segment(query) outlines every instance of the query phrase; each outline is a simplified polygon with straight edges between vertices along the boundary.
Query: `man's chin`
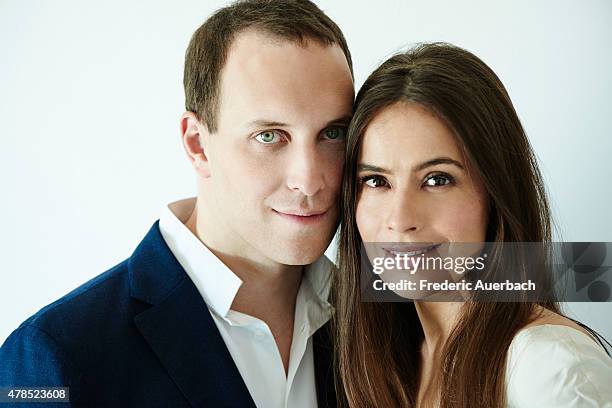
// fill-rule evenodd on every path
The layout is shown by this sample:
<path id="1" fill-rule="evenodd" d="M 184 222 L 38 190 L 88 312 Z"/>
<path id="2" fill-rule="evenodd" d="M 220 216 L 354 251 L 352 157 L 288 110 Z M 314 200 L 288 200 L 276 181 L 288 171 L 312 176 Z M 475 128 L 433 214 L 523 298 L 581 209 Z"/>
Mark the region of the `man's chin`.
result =
<path id="1" fill-rule="evenodd" d="M 275 254 L 271 258 L 281 264 L 295 266 L 299 266 L 308 265 L 313 263 L 322 256 L 327 246 L 314 248 L 312 247 L 308 248 L 304 248 L 304 246 L 296 246 L 298 247 L 285 248 Z"/>

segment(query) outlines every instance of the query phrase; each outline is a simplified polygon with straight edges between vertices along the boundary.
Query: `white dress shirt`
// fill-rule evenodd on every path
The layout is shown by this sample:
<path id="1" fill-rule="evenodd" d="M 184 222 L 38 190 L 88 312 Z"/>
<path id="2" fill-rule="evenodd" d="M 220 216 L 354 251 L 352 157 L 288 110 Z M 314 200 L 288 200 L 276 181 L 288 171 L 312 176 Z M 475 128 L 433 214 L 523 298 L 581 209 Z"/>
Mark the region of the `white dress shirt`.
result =
<path id="1" fill-rule="evenodd" d="M 233 301 L 242 283 L 241 279 L 234 273 L 201 242 L 184 224 L 191 214 L 196 202 L 194 197 L 169 204 L 164 210 L 159 223 L 160 231 L 167 245 L 193 282 L 207 305 L 213 319 L 257 407 L 264 408 L 311 408 L 317 406 L 312 338 L 313 333 L 330 319 L 332 308 L 328 301 L 330 272 L 333 265 L 324 255 L 305 269 L 296 299 L 294 329 L 288 368 L 286 375 L 281 356 L 271 331 L 265 322 L 252 316 L 230 309 Z"/>
<path id="2" fill-rule="evenodd" d="M 612 408 L 612 359 L 605 353 L 604 349 L 589 336 L 582 332 L 568 326 L 546 324 L 527 328 L 519 332 L 512 341 L 509 351 L 506 370 L 507 404 L 508 408 L 540 408 L 544 407 L 567 408 Z"/>

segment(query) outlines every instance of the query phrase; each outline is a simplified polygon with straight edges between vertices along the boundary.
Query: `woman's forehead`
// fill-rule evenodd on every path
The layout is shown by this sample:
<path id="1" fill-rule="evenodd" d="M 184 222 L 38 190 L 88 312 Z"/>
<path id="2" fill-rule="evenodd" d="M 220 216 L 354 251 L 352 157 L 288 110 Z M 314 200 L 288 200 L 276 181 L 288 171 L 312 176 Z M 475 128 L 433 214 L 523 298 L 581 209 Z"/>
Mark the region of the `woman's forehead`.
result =
<path id="1" fill-rule="evenodd" d="M 440 156 L 445 156 L 461 162 L 463 157 L 456 137 L 444 122 L 428 110 L 416 104 L 398 103 L 384 109 L 374 117 L 364 132 L 360 153 L 360 160 L 385 160 L 386 167 L 394 165 L 411 166 L 418 162 Z"/>

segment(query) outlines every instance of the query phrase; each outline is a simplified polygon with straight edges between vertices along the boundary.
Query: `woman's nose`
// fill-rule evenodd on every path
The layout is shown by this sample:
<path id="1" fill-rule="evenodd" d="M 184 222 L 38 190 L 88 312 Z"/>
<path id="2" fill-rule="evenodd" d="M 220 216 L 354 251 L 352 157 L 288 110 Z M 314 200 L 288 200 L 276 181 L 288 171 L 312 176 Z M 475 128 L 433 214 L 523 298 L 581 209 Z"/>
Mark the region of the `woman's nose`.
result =
<path id="1" fill-rule="evenodd" d="M 399 192 L 399 190 L 389 202 L 386 224 L 387 224 L 387 229 L 397 234 L 401 234 L 420 231 L 423 220 L 417 197 L 406 192 Z"/>

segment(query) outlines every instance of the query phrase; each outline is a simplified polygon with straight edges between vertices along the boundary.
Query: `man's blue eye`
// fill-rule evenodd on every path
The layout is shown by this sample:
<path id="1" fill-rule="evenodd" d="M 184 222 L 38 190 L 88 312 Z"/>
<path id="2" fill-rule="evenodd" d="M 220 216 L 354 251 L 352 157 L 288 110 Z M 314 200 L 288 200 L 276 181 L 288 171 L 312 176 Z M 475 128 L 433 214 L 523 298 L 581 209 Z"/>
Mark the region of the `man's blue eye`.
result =
<path id="1" fill-rule="evenodd" d="M 436 174 L 431 176 L 430 176 L 426 179 L 424 184 L 428 187 L 434 187 L 447 185 L 452 183 L 453 181 L 452 177 L 440 174 Z"/>
<path id="2" fill-rule="evenodd" d="M 278 142 L 280 138 L 280 136 L 277 131 L 271 130 L 263 130 L 265 131 L 259 133 L 255 136 L 255 140 L 262 143 L 266 144 L 270 144 Z"/>
<path id="3" fill-rule="evenodd" d="M 268 131 L 264 131 L 260 133 L 255 136 L 255 139 L 262 143 L 266 144 L 270 144 L 278 141 L 278 140 L 280 136 L 274 131 L 270 130 Z"/>
<path id="4" fill-rule="evenodd" d="M 332 127 L 327 129 L 323 132 L 325 133 L 325 137 L 331 140 L 334 140 L 343 139 L 346 137 L 347 129 L 342 127 Z"/>

